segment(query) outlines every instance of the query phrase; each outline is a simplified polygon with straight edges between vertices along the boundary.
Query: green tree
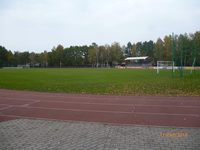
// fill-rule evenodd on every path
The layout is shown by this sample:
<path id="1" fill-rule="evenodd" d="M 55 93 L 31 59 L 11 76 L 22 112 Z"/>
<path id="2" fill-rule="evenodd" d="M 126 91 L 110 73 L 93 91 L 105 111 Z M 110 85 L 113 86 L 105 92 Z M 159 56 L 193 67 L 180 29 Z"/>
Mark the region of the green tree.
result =
<path id="1" fill-rule="evenodd" d="M 163 52 L 164 48 L 162 39 L 160 38 L 158 38 L 156 42 L 154 47 L 155 51 L 154 52 L 154 63 L 155 65 L 157 61 L 159 61 L 164 60 L 163 56 Z"/>
<path id="2" fill-rule="evenodd" d="M 142 56 L 142 42 L 137 42 L 136 45 L 136 56 Z"/>
<path id="3" fill-rule="evenodd" d="M 30 62 L 30 64 L 33 68 L 35 66 L 37 62 L 36 59 L 36 55 L 33 51 L 32 54 L 31 52 L 29 56 Z"/>
<path id="4" fill-rule="evenodd" d="M 106 46 L 99 46 L 98 50 L 99 48 L 99 58 L 100 66 L 105 67 L 106 66 L 107 56 L 107 51 L 105 47 Z"/>
<path id="5" fill-rule="evenodd" d="M 131 56 L 136 57 L 137 55 L 137 49 L 136 44 L 133 44 L 131 50 Z"/>
<path id="6" fill-rule="evenodd" d="M 170 34 L 169 36 L 165 36 L 164 39 L 164 46 L 163 55 L 163 59 L 166 61 L 171 61 L 171 56 L 172 52 L 171 54 L 172 46 L 172 38 Z"/>
<path id="7" fill-rule="evenodd" d="M 146 41 L 142 43 L 142 47 L 141 54 L 143 56 L 148 56 L 152 58 L 153 58 L 154 49 L 154 45 L 153 41 L 148 41 L 147 43 Z"/>
<path id="8" fill-rule="evenodd" d="M 110 50 L 110 65 L 113 66 L 117 65 L 118 64 L 123 62 L 124 58 L 122 50 L 119 43 L 115 42 L 111 45 Z"/>
<path id="9" fill-rule="evenodd" d="M 193 52 L 193 57 L 196 58 L 196 65 L 200 66 L 200 31 L 199 31 L 195 33 L 194 36 L 193 41 L 194 45 L 193 49 L 194 47 Z"/>
<path id="10" fill-rule="evenodd" d="M 97 60 L 97 56 L 96 49 L 95 50 L 94 46 L 90 46 L 88 52 L 89 58 L 89 62 L 92 66 L 93 68 L 96 64 Z"/>
<path id="11" fill-rule="evenodd" d="M 53 47 L 51 53 L 49 55 L 49 65 L 51 66 L 62 67 L 62 63 L 64 60 L 64 47 L 61 45 L 56 46 L 58 47 Z"/>
<path id="12" fill-rule="evenodd" d="M 64 47 L 63 46 L 59 44 L 57 47 L 55 52 L 56 58 L 59 63 L 59 67 L 61 68 L 62 67 L 62 63 L 64 60 Z"/>
<path id="13" fill-rule="evenodd" d="M 7 54 L 8 52 L 6 48 L 2 46 L 0 46 L 0 67 L 7 66 L 8 61 L 7 58 Z"/>
<path id="14" fill-rule="evenodd" d="M 133 46 L 132 45 L 130 41 L 129 43 L 128 41 L 127 46 L 125 50 L 125 55 L 128 57 L 132 56 L 131 55 L 132 50 L 131 52 Z"/>
<path id="15" fill-rule="evenodd" d="M 177 43 L 178 47 L 178 49 L 176 53 L 178 59 L 177 63 L 181 65 L 182 66 L 190 65 L 189 58 L 191 57 L 192 51 L 192 47 L 190 47 L 190 41 L 186 33 L 185 35 L 181 34 L 180 34 L 178 37 Z"/>

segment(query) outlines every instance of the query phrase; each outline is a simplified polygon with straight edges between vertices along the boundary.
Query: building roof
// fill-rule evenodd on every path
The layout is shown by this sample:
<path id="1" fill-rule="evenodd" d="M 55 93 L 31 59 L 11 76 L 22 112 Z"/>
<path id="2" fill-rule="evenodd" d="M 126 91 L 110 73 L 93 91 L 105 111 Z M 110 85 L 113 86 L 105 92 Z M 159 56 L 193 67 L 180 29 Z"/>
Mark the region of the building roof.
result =
<path id="1" fill-rule="evenodd" d="M 146 60 L 144 59 L 148 58 L 148 56 L 144 56 L 142 57 L 128 57 L 124 60 Z"/>

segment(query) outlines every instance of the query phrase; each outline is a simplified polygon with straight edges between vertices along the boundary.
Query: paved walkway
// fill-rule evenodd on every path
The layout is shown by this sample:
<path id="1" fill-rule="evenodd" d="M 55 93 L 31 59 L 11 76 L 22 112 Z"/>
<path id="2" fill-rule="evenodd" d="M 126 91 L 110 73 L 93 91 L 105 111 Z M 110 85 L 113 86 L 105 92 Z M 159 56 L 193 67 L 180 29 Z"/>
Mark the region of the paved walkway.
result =
<path id="1" fill-rule="evenodd" d="M 175 149 L 178 150 L 196 150 L 200 149 L 200 128 L 160 127 L 152 126 L 128 125 L 115 125 L 99 123 L 78 122 L 64 121 L 53 121 L 33 119 L 17 119 L 8 121 L 0 122 L 0 149 L 3 150 L 68 150 L 169 150 Z"/>

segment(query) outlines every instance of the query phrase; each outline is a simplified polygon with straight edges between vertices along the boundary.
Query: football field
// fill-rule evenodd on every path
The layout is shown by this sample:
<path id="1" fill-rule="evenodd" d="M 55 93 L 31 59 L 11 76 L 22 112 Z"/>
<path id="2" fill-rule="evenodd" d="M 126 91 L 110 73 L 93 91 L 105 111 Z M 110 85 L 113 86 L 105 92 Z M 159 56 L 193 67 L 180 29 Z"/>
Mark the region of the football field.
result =
<path id="1" fill-rule="evenodd" d="M 81 68 L 51 68 L 46 69 L 42 69 L 0 69 L 0 88 L 5 89 L 26 90 L 30 91 L 53 92 L 76 93 L 102 94 L 115 95 L 138 95 L 147 96 L 151 95 L 178 96 L 200 96 L 200 71 L 196 71 L 194 74 L 190 75 L 188 71 L 183 77 L 180 77 L 178 72 L 176 72 L 174 77 L 171 76 L 171 71 L 167 71 L 161 70 L 160 74 L 156 74 L 156 70 L 150 69 L 107 69 Z"/>

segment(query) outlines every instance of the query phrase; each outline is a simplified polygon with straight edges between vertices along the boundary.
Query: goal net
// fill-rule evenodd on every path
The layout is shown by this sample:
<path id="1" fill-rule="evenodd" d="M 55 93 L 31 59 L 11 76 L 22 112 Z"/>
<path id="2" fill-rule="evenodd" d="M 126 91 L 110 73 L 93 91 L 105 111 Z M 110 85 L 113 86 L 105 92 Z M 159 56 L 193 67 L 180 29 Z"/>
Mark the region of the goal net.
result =
<path id="1" fill-rule="evenodd" d="M 159 71 L 164 69 L 167 70 L 173 70 L 173 73 L 175 68 L 174 67 L 174 61 L 157 61 L 157 74 L 159 74 Z"/>

